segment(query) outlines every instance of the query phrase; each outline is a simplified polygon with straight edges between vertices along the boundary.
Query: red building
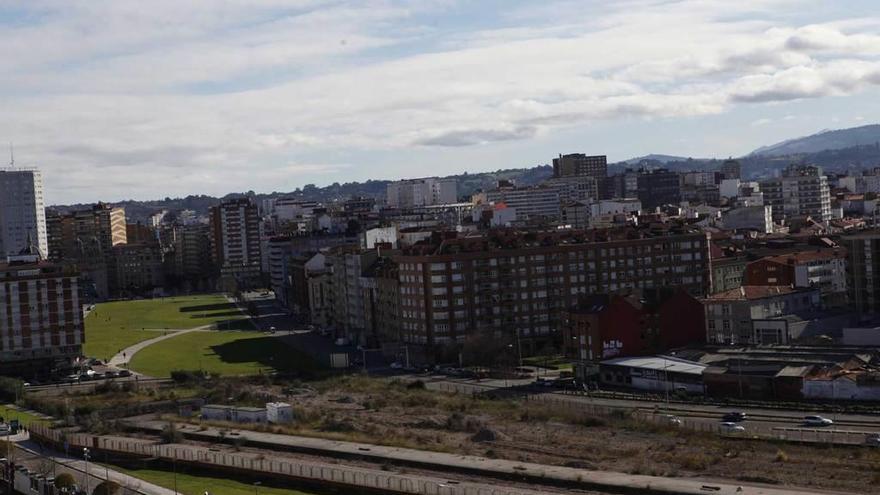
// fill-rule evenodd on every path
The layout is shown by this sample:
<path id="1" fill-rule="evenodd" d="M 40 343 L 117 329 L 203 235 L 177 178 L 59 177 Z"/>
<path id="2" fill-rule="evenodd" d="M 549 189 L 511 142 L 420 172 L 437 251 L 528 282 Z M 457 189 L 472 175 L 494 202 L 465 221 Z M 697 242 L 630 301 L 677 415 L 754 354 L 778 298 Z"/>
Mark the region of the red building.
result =
<path id="1" fill-rule="evenodd" d="M 581 299 L 577 305 L 566 312 L 563 321 L 563 345 L 566 355 L 579 361 L 597 362 L 601 360 L 616 357 L 649 355 L 663 352 L 669 349 L 705 342 L 705 322 L 701 303 L 682 289 L 660 288 L 662 289 L 634 291 L 628 294 L 587 296 Z"/>

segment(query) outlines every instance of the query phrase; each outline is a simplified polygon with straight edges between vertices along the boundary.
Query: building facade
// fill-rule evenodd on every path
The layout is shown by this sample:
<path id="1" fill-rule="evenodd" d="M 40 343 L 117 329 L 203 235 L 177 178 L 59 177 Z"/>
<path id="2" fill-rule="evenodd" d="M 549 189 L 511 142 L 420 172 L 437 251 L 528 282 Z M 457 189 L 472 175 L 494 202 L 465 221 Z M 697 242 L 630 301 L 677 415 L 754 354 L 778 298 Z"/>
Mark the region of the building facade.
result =
<path id="1" fill-rule="evenodd" d="M 778 319 L 791 315 L 805 315 L 814 314 L 820 307 L 819 289 L 799 289 L 788 286 L 742 286 L 742 287 L 709 296 L 704 301 L 707 335 L 706 341 L 711 344 L 779 344 L 788 342 L 790 337 L 782 334 L 779 325 L 766 325 L 761 323 L 767 320 Z"/>
<path id="2" fill-rule="evenodd" d="M 461 343 L 467 335 L 478 332 L 504 338 L 520 337 L 526 346 L 536 347 L 549 340 L 559 329 L 561 312 L 575 303 L 580 295 L 615 292 L 632 289 L 677 286 L 697 296 L 704 294 L 708 287 L 708 243 L 704 232 L 687 228 L 670 226 L 659 230 L 629 228 L 587 231 L 527 232 L 495 231 L 479 236 L 455 238 L 437 238 L 430 242 L 404 249 L 395 259 L 399 267 L 401 330 L 405 342 L 428 346 Z"/>
<path id="3" fill-rule="evenodd" d="M 820 290 L 823 307 L 827 308 L 844 306 L 846 302 L 846 255 L 841 249 L 819 249 L 766 257 L 749 263 L 746 268 L 743 285 L 782 285 L 803 288 L 815 287 Z"/>
<path id="4" fill-rule="evenodd" d="M 386 194 L 386 206 L 394 208 L 408 208 L 433 205 L 457 203 L 457 184 L 456 179 L 431 177 L 398 181 L 388 184 Z"/>
<path id="5" fill-rule="evenodd" d="M 880 230 L 872 230 L 842 237 L 841 242 L 847 253 L 846 274 L 847 279 L 848 301 L 852 309 L 864 317 L 870 318 L 880 310 Z"/>
<path id="6" fill-rule="evenodd" d="M 678 205 L 681 200 L 681 186 L 679 174 L 665 169 L 654 169 L 656 170 L 642 171 L 638 176 L 637 188 L 638 190 L 637 195 L 644 208 L 649 210 L 667 204 Z"/>
<path id="7" fill-rule="evenodd" d="M 211 209 L 211 218 L 213 238 L 214 259 L 220 271 L 221 278 L 246 286 L 253 284 L 260 276 L 262 259 L 261 255 L 260 222 L 257 206 L 249 199 L 243 198 L 225 201 Z"/>
<path id="8" fill-rule="evenodd" d="M 43 192 L 42 175 L 40 171 L 35 169 L 8 168 L 0 170 L 0 257 L 15 255 L 32 243 L 37 247 L 44 259 L 49 253 Z"/>
<path id="9" fill-rule="evenodd" d="M 553 177 L 580 176 L 588 176 L 603 180 L 607 174 L 607 157 L 604 155 L 590 156 L 578 153 L 574 154 L 561 155 L 553 159 Z"/>
<path id="10" fill-rule="evenodd" d="M 791 165 L 784 170 L 781 178 L 761 182 L 760 187 L 763 193 L 764 203 L 772 207 L 774 222 L 781 223 L 785 218 L 810 217 L 817 221 L 831 221 L 831 207 L 830 190 L 827 178 L 820 167 L 813 166 Z"/>
<path id="11" fill-rule="evenodd" d="M 24 376 L 43 376 L 54 370 L 69 367 L 80 354 L 85 337 L 79 296 L 78 273 L 72 268 L 40 261 L 40 255 L 35 253 L 9 257 L 6 262 L 0 263 L 0 373 Z"/>

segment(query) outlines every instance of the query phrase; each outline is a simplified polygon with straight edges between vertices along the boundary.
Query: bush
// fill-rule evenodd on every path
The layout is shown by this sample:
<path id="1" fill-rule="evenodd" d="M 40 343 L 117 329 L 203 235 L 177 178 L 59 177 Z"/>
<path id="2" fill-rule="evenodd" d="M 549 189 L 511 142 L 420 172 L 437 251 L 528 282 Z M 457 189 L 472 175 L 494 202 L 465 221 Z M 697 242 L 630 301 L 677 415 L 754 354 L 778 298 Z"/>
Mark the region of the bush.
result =
<path id="1" fill-rule="evenodd" d="M 177 383 L 187 383 L 200 382 L 206 379 L 207 375 L 203 370 L 173 370 L 170 374 L 172 380 Z"/>
<path id="2" fill-rule="evenodd" d="M 22 394 L 22 381 L 11 377 L 0 377 L 0 399 L 4 402 L 15 402 Z"/>
<path id="3" fill-rule="evenodd" d="M 183 439 L 183 434 L 176 428 L 175 423 L 169 422 L 163 429 L 160 435 L 162 442 L 167 444 L 170 443 L 180 443 Z"/>
<path id="4" fill-rule="evenodd" d="M 55 477 L 54 484 L 56 488 L 61 489 L 69 489 L 73 488 L 76 484 L 74 477 L 69 473 L 62 473 Z"/>
<path id="5" fill-rule="evenodd" d="M 786 462 L 790 459 L 789 458 L 788 454 L 784 451 L 780 449 L 778 449 L 775 458 L 776 463 L 777 462 Z"/>
<path id="6" fill-rule="evenodd" d="M 102 482 L 95 487 L 91 495 L 114 495 L 120 492 L 122 486 L 111 480 L 106 481 Z"/>
<path id="7" fill-rule="evenodd" d="M 426 389 L 426 386 L 424 381 L 420 380 L 416 380 L 407 384 L 406 387 L 408 389 L 417 389 L 422 390 Z"/>

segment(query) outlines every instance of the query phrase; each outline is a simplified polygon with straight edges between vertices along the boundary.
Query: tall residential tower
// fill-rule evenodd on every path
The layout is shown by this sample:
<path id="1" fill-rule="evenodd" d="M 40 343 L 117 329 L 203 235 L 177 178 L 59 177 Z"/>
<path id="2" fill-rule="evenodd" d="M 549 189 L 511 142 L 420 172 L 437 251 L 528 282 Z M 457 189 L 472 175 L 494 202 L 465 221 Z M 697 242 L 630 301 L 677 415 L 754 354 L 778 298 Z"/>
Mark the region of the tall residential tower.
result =
<path id="1" fill-rule="evenodd" d="M 29 168 L 0 168 L 0 258 L 17 254 L 32 244 L 38 248 L 42 257 L 48 257 L 48 249 L 43 191 L 42 176 L 40 170 Z"/>

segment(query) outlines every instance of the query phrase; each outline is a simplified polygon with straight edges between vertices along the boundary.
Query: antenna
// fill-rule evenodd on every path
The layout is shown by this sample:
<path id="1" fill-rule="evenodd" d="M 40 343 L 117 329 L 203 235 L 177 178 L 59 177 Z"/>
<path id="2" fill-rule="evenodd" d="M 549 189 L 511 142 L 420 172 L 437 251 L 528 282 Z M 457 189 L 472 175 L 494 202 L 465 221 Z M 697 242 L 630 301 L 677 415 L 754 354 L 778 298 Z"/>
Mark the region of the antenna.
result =
<path id="1" fill-rule="evenodd" d="M 10 167 L 14 167 L 14 148 L 12 143 L 11 141 L 9 145 L 10 147 Z"/>

